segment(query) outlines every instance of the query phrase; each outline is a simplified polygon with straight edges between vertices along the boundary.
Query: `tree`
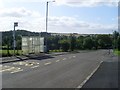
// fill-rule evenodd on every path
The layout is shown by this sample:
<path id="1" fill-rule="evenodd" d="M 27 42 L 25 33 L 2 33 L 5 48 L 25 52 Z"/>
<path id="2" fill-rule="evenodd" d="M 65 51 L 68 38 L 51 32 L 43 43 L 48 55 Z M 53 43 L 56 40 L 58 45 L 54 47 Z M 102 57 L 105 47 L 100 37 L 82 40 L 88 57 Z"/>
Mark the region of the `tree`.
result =
<path id="1" fill-rule="evenodd" d="M 10 40 L 8 36 L 5 36 L 4 40 L 5 44 L 5 45 L 7 48 L 6 47 L 7 51 L 7 55 L 9 56 L 10 54 L 9 50 L 10 46 Z"/>
<path id="2" fill-rule="evenodd" d="M 16 36 L 16 44 L 17 48 L 16 46 L 17 51 L 17 55 L 18 53 L 19 55 L 18 50 L 20 50 L 22 49 L 21 45 L 22 47 L 22 37 L 23 36 L 20 35 Z"/>
<path id="3" fill-rule="evenodd" d="M 120 34 L 117 41 L 118 47 L 119 52 L 120 50 Z"/>
<path id="4" fill-rule="evenodd" d="M 97 35 L 92 35 L 91 38 L 93 42 L 93 49 L 96 49 L 97 51 L 98 47 L 98 42 Z"/>
<path id="5" fill-rule="evenodd" d="M 76 43 L 76 40 L 75 35 L 74 37 L 71 33 L 70 38 L 70 50 L 73 51 L 74 51 L 74 50 L 76 46 L 75 47 Z"/>
<path id="6" fill-rule="evenodd" d="M 84 49 L 92 49 L 93 47 L 93 39 L 92 41 L 91 37 L 88 37 L 84 39 L 83 43 Z"/>
<path id="7" fill-rule="evenodd" d="M 114 39 L 117 39 L 119 36 L 119 32 L 115 31 L 114 30 L 113 35 Z"/>
<path id="8" fill-rule="evenodd" d="M 82 36 L 78 36 L 80 37 L 76 38 L 76 49 L 81 49 L 79 50 L 83 49 L 83 45 L 84 37 Z"/>
<path id="9" fill-rule="evenodd" d="M 70 45 L 68 40 L 66 39 L 62 39 L 64 40 L 60 40 L 59 42 L 61 45 L 61 49 L 66 52 L 69 50 Z"/>
<path id="10" fill-rule="evenodd" d="M 114 49 L 117 49 L 118 45 L 117 40 L 119 36 L 119 32 L 115 31 L 113 33 L 113 43 Z"/>
<path id="11" fill-rule="evenodd" d="M 104 48 L 105 46 L 103 39 L 99 39 L 98 42 L 99 48 Z"/>
<path id="12" fill-rule="evenodd" d="M 112 39 L 110 35 L 97 35 L 97 37 L 99 48 L 106 49 L 110 48 L 111 46 L 112 48 Z"/>

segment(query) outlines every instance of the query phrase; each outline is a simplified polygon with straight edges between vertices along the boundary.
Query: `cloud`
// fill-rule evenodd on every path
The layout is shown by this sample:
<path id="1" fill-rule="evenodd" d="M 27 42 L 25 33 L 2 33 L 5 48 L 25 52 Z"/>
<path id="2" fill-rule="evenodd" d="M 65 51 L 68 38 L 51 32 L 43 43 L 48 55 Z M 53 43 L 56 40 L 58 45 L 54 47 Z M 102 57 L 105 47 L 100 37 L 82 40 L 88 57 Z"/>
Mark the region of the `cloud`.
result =
<path id="1" fill-rule="evenodd" d="M 27 29 L 31 29 L 34 25 L 32 22 L 31 24 L 32 20 L 39 18 L 40 16 L 41 18 L 41 14 L 40 13 L 36 11 L 32 11 L 27 9 L 23 7 L 19 8 L 4 8 L 0 9 L 0 22 L 1 20 L 0 25 L 0 31 L 12 30 L 13 28 L 13 24 L 14 22 L 18 22 L 19 23 L 19 27 L 16 28 Z"/>
<path id="2" fill-rule="evenodd" d="M 45 30 L 45 17 L 42 17 L 39 12 L 28 10 L 24 8 L 11 8 L 13 9 L 8 9 L 1 11 L 0 9 L 0 31 L 4 31 L 13 30 L 13 24 L 14 22 L 18 22 L 18 27 L 15 28 L 17 29 L 23 29 L 31 31 L 40 32 L 44 32 Z M 55 16 L 53 17 L 49 16 L 48 27 L 48 32 L 52 32 L 65 33 L 74 33 L 72 32 L 81 33 L 108 33 L 113 31 L 111 30 L 117 30 L 117 28 L 118 28 L 116 24 L 106 24 L 105 26 L 105 24 L 90 22 L 86 21 L 82 21 L 77 18 L 79 17 L 71 17 L 63 16 L 55 17 Z"/>
<path id="3" fill-rule="evenodd" d="M 48 31 L 51 32 L 60 32 L 69 33 L 67 32 L 74 33 L 72 32 L 81 33 L 111 33 L 113 29 L 114 30 L 117 30 L 118 28 L 119 27 L 115 24 L 105 24 L 90 22 L 84 21 L 80 21 L 76 18 L 71 17 L 67 17 L 63 16 L 64 17 L 50 17 L 50 20 L 48 25 L 49 29 Z"/>
<path id="4" fill-rule="evenodd" d="M 56 0 L 57 5 L 65 5 L 70 6 L 83 7 L 90 7 L 101 6 L 105 5 L 106 6 L 118 6 L 118 4 L 119 0 Z"/>
<path id="5" fill-rule="evenodd" d="M 21 17 L 34 16 L 39 16 L 41 15 L 37 12 L 28 10 L 22 7 L 23 8 L 16 8 L 4 9 L 6 8 L 2 9 L 4 8 L 0 9 L 0 16 L 3 17 L 19 17 L 17 18 Z"/>
<path id="6" fill-rule="evenodd" d="M 120 0 L 55 0 L 55 4 L 54 2 L 54 4 L 59 5 L 65 5 L 75 7 L 90 7 L 103 6 L 103 5 L 106 6 L 118 6 L 118 3 Z M 40 2 L 44 3 L 48 1 L 54 1 L 54 0 L 2 0 L 3 3 L 10 3 L 8 2 L 12 3 L 10 2 L 15 3 L 17 3 L 15 2 L 22 3 L 20 2 L 25 3 L 36 2 Z"/>

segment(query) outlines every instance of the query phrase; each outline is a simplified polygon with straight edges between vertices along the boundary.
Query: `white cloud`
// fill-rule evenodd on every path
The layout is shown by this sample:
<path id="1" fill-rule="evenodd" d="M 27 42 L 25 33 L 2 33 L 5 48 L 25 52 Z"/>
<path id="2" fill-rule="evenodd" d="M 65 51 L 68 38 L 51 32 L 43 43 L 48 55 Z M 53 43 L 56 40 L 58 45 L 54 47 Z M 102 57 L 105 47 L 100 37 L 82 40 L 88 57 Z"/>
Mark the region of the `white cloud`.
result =
<path id="1" fill-rule="evenodd" d="M 24 29 L 37 32 L 45 31 L 45 17 L 42 17 L 39 12 L 28 10 L 24 8 L 13 8 L 11 9 L 6 9 L 6 11 L 3 10 L 2 12 L 0 9 L 0 31 L 5 31 L 12 30 L 13 28 L 13 24 L 14 22 L 18 22 L 19 23 L 19 27 L 18 25 L 17 29 Z M 74 33 L 72 32 L 81 33 L 108 33 L 113 31 L 111 30 L 115 30 L 117 29 L 117 25 L 115 24 L 106 24 L 106 25 L 104 24 L 91 22 L 83 21 L 79 20 L 78 17 L 69 17 L 65 16 L 57 17 L 50 17 L 49 15 L 48 28 L 48 32 L 71 33 L 71 32 Z M 18 14 L 13 14 L 16 13 Z"/>
<path id="2" fill-rule="evenodd" d="M 74 33 L 72 32 L 77 33 L 109 33 L 113 31 L 111 30 L 117 30 L 117 25 L 113 24 L 110 25 L 106 24 L 107 25 L 103 24 L 97 23 L 98 24 L 84 21 L 80 21 L 75 18 L 70 17 L 66 17 L 64 16 L 62 17 L 48 17 L 50 18 L 48 24 L 48 32 L 52 32 L 65 33 Z M 17 28 L 18 29 L 24 29 L 37 32 L 41 32 L 45 31 L 45 18 L 41 17 L 42 18 L 34 18 L 30 19 L 28 18 L 29 19 L 25 18 L 13 18 L 5 17 L 7 18 L 3 17 L 5 18 L 0 18 L 0 22 L 1 20 L 0 25 L 1 31 L 11 30 L 13 29 L 13 25 L 14 21 L 18 21 L 19 25 Z"/>
<path id="3" fill-rule="evenodd" d="M 118 4 L 119 0 L 56 0 L 57 5 L 66 5 L 71 6 L 84 7 L 92 7 L 105 5 L 108 6 L 118 6 Z"/>
<path id="4" fill-rule="evenodd" d="M 7 3 L 11 2 L 9 3 L 13 2 L 11 3 L 22 2 L 26 3 L 33 2 L 40 2 L 44 3 L 48 1 L 55 1 L 55 3 L 53 4 L 60 5 L 64 5 L 76 7 L 92 7 L 105 5 L 106 6 L 118 6 L 118 3 L 120 0 L 0 0 L 1 1 L 4 3 L 8 2 Z"/>
<path id="5" fill-rule="evenodd" d="M 57 32 L 63 32 L 68 33 L 66 32 L 70 32 L 74 33 L 72 32 L 81 33 L 111 33 L 113 29 L 114 30 L 118 30 L 116 29 L 118 28 L 116 24 L 105 24 L 90 22 L 84 21 L 80 21 L 76 18 L 71 17 L 67 17 L 63 16 L 64 17 L 51 17 L 51 20 L 49 22 L 49 30 L 47 31 L 52 32 L 52 31 Z"/>
<path id="6" fill-rule="evenodd" d="M 4 8 L 0 9 L 0 16 L 3 17 L 19 17 L 17 18 L 22 17 L 31 16 L 35 16 L 36 17 L 41 15 L 37 12 L 28 10 L 23 7 L 21 8 L 14 8 L 4 9 L 6 8 L 2 9 Z"/>
<path id="7" fill-rule="evenodd" d="M 3 5 L 3 0 L 0 0 L 0 8 L 3 8 L 4 4 Z"/>
<path id="8" fill-rule="evenodd" d="M 30 28 L 34 26 L 34 24 L 32 24 L 32 20 L 36 19 L 40 17 L 41 17 L 40 13 L 36 11 L 32 11 L 27 9 L 23 7 L 21 8 L 4 8 L 0 9 L 0 22 L 1 20 L 0 25 L 0 31 L 12 30 L 13 28 L 13 24 L 14 22 L 18 22 L 19 23 L 19 27 L 16 28 L 18 28 L 25 29 L 29 29 L 27 30 L 32 29 Z"/>

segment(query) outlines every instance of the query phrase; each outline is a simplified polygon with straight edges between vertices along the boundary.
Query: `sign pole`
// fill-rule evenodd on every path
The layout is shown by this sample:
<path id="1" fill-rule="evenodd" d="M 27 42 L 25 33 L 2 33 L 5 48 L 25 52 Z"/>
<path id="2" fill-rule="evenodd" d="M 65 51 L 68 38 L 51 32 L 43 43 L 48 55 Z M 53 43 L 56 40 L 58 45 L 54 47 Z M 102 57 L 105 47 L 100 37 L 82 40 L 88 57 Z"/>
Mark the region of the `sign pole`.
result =
<path id="1" fill-rule="evenodd" d="M 13 37 L 13 46 L 14 54 L 13 54 L 15 57 L 15 51 L 16 45 L 15 32 L 15 27 L 18 26 L 18 22 L 14 22 L 14 26 Z"/>

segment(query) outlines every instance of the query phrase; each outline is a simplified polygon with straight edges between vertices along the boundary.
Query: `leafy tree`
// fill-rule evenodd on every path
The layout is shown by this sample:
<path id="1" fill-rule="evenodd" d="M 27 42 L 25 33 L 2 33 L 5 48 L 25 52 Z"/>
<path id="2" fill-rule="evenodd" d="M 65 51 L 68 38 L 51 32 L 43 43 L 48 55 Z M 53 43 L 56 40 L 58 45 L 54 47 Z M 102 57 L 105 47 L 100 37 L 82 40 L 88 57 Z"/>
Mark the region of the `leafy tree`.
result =
<path id="1" fill-rule="evenodd" d="M 92 35 L 91 38 L 93 42 L 92 42 L 93 44 L 93 48 L 91 49 L 96 49 L 97 51 L 98 47 L 98 42 L 97 35 Z"/>
<path id="2" fill-rule="evenodd" d="M 104 49 L 108 49 L 108 48 L 112 47 L 112 37 L 111 39 L 110 35 L 97 35 L 98 44 L 100 48 Z"/>
<path id="3" fill-rule="evenodd" d="M 63 39 L 62 41 L 61 39 L 59 43 L 61 44 L 61 49 L 66 52 L 69 50 L 70 44 L 69 46 L 69 41 L 67 39 Z"/>
<path id="4" fill-rule="evenodd" d="M 83 45 L 84 37 L 83 36 L 79 36 L 76 40 L 76 49 L 81 49 L 79 50 L 83 49 Z"/>
<path id="5" fill-rule="evenodd" d="M 93 48 L 93 44 L 94 44 L 92 39 L 90 38 L 92 37 L 88 37 L 84 39 L 83 44 L 84 48 L 87 49 L 92 49 Z"/>
<path id="6" fill-rule="evenodd" d="M 47 40 L 48 48 L 51 50 L 55 50 L 62 49 L 64 51 L 68 51 L 70 48 L 70 51 L 74 51 L 75 49 L 79 50 L 84 49 L 95 49 L 99 48 L 106 49 L 112 47 L 112 43 L 114 45 L 117 50 L 117 46 L 119 50 L 120 40 L 120 36 L 118 35 L 120 35 L 116 30 L 115 32 L 114 30 L 113 35 L 104 34 L 92 35 L 82 36 L 76 37 L 71 34 L 71 35 L 68 39 L 68 36 L 62 35 L 63 36 L 58 35 L 54 36 L 49 33 L 47 33 Z M 46 32 L 39 33 L 26 31 L 27 30 L 16 30 L 16 42 L 17 46 L 16 49 L 19 50 L 21 49 L 21 37 L 19 36 L 40 36 L 44 37 L 46 36 Z M 13 31 L 5 31 L 7 32 L 2 32 L 2 46 L 6 47 L 4 49 L 8 50 L 13 49 L 13 41 L 12 37 Z M 8 53 L 9 55 L 9 50 Z"/>
<path id="7" fill-rule="evenodd" d="M 113 43 L 114 49 L 118 49 L 116 48 L 118 47 L 117 40 L 119 36 L 119 32 L 115 31 L 113 33 Z"/>
<path id="8" fill-rule="evenodd" d="M 74 37 L 71 33 L 70 40 L 70 50 L 73 51 L 74 51 L 74 50 L 76 46 L 76 40 L 75 35 Z"/>
<path id="9" fill-rule="evenodd" d="M 117 39 L 119 36 L 119 32 L 115 31 L 114 30 L 113 35 L 114 39 Z"/>
<path id="10" fill-rule="evenodd" d="M 10 44 L 9 39 L 10 38 L 6 37 L 6 42 L 7 50 L 7 54 L 10 55 L 9 50 Z"/>
<path id="11" fill-rule="evenodd" d="M 101 48 L 105 47 L 105 45 L 103 39 L 99 39 L 98 42 L 99 48 Z"/>
<path id="12" fill-rule="evenodd" d="M 117 42 L 118 46 L 118 50 L 120 51 L 120 34 L 117 41 L 119 42 Z"/>

